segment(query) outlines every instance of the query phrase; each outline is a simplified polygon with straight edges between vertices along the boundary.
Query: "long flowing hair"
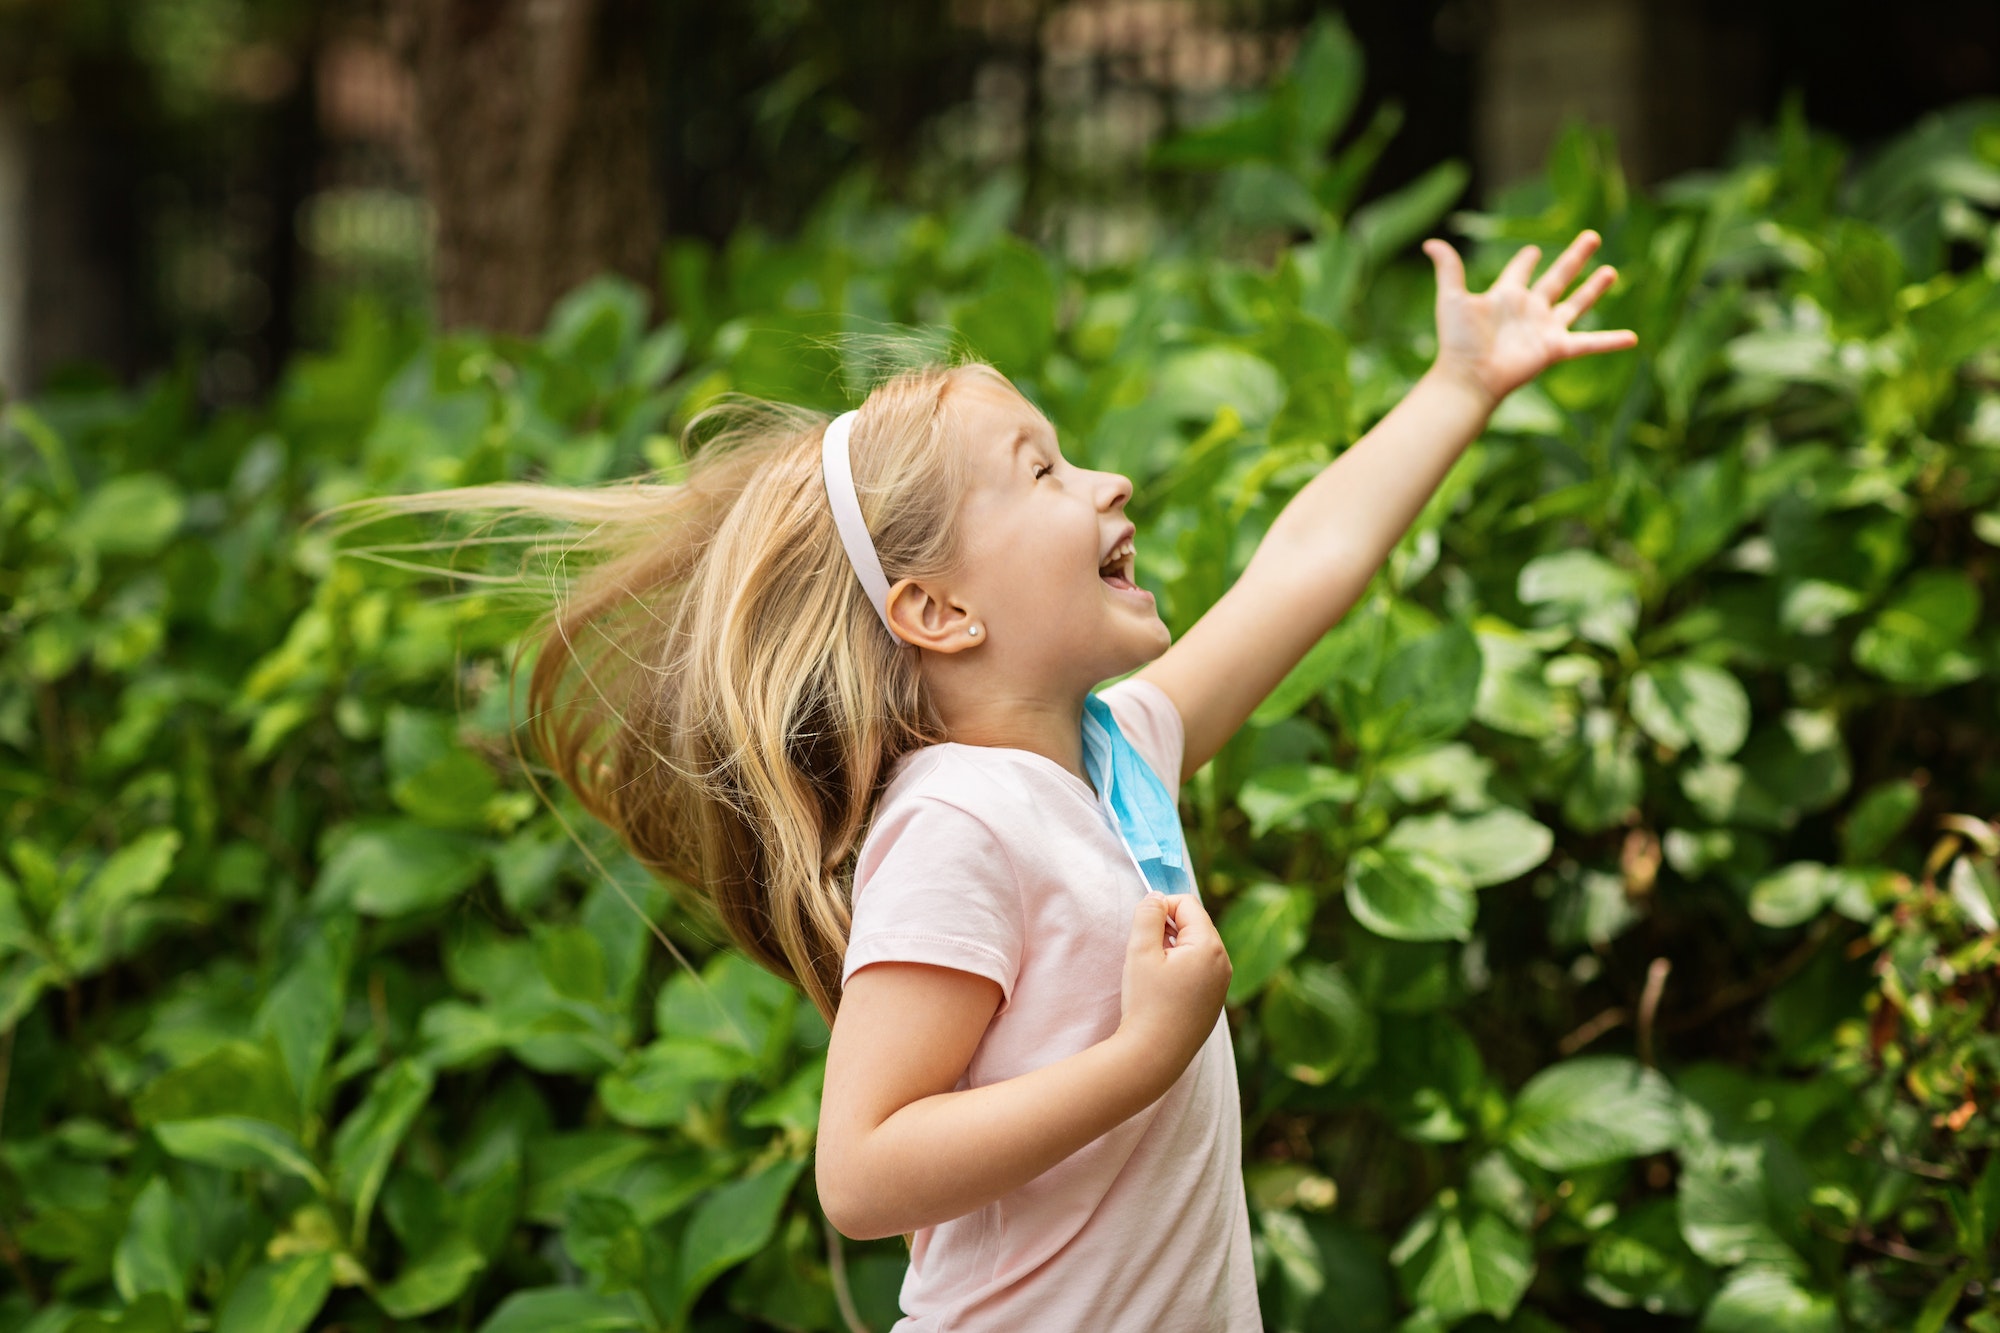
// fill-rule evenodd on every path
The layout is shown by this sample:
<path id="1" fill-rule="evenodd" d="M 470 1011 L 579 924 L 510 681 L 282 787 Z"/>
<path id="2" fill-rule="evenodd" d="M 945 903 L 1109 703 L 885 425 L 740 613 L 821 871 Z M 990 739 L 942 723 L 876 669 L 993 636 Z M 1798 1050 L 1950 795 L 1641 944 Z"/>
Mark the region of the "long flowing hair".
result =
<path id="1" fill-rule="evenodd" d="M 827 502 L 819 457 L 826 416 L 770 402 L 736 401 L 702 413 L 687 426 L 687 473 L 674 484 L 637 480 L 587 487 L 510 482 L 372 498 L 359 504 L 401 513 L 480 513 L 528 518 L 572 573 L 544 576 L 524 726 L 535 752 L 645 866 L 697 895 L 748 957 L 799 988 L 831 1023 L 851 921 L 851 864 L 880 791 L 900 755 L 947 738 L 919 671 L 918 652 L 887 633 L 849 565 Z M 999 374 L 977 362 L 927 365 L 886 378 L 862 402 L 849 441 L 860 506 L 889 581 L 945 575 L 960 558 L 956 518 L 968 475 L 948 392 L 963 377 Z"/>

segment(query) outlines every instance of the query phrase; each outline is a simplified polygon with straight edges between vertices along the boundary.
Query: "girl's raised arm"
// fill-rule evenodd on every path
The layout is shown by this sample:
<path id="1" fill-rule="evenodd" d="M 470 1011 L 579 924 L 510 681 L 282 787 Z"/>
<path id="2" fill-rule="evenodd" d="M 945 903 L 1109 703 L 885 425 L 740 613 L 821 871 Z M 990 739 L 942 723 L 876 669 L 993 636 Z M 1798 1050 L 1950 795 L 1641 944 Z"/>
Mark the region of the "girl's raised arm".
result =
<path id="1" fill-rule="evenodd" d="M 1572 332 L 1569 327 L 1615 281 L 1615 270 L 1602 265 L 1568 298 L 1562 296 L 1601 241 L 1596 232 L 1583 231 L 1531 286 L 1528 280 L 1541 253 L 1532 244 L 1518 251 L 1486 293 L 1468 293 L 1462 263 L 1450 244 L 1433 238 L 1423 245 L 1437 272 L 1438 358 L 1405 398 L 1292 499 L 1278 516 L 1241 577 L 1165 654 L 1138 673 L 1166 692 L 1182 714 L 1186 738 L 1181 778 L 1188 779 L 1218 751 L 1312 645 L 1349 610 L 1502 397 L 1557 361 L 1637 345 L 1632 331 Z"/>

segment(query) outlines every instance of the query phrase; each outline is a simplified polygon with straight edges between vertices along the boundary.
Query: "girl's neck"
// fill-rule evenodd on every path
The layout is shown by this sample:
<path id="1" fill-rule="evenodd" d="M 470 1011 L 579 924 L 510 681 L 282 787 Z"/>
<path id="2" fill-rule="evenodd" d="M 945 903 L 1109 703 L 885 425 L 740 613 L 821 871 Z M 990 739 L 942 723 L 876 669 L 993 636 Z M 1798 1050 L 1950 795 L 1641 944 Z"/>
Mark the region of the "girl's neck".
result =
<path id="1" fill-rule="evenodd" d="M 975 700 L 960 700 L 955 708 L 943 710 L 949 741 L 962 744 L 1011 748 L 1029 751 L 1051 759 L 1088 786 L 1092 786 L 1084 767 L 1082 737 L 1083 700 L 1065 701 L 991 695 Z"/>

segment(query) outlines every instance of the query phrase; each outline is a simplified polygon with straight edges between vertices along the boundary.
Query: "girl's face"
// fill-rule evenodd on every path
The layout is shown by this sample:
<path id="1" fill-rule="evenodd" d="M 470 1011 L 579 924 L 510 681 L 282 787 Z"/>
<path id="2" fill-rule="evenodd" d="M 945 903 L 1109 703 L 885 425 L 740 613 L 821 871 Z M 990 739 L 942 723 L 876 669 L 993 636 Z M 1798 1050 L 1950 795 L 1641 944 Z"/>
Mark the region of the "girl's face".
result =
<path id="1" fill-rule="evenodd" d="M 981 626 L 981 654 L 1016 678 L 1078 693 L 1105 679 L 1130 671 L 1165 652 L 1171 637 L 1149 594 L 1134 583 L 1134 527 L 1124 514 L 1133 486 L 1123 475 L 1082 469 L 1061 456 L 1054 429 L 1042 414 L 998 374 L 970 373 L 958 377 L 948 392 L 964 447 L 969 451 L 971 479 L 960 513 L 963 547 L 960 569 L 950 580 L 954 594 Z"/>

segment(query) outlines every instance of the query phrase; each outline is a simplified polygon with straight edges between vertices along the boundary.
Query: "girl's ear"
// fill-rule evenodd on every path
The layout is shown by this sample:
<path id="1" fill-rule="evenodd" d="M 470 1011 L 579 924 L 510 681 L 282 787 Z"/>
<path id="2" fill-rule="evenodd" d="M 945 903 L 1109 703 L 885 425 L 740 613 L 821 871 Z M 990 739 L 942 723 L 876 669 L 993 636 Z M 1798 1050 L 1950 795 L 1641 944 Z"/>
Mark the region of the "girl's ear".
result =
<path id="1" fill-rule="evenodd" d="M 889 591 L 887 608 L 890 622 L 905 642 L 933 652 L 956 653 L 985 642 L 985 628 L 982 621 L 967 607 L 950 599 L 942 584 L 928 584 L 907 578 L 897 582 Z"/>

